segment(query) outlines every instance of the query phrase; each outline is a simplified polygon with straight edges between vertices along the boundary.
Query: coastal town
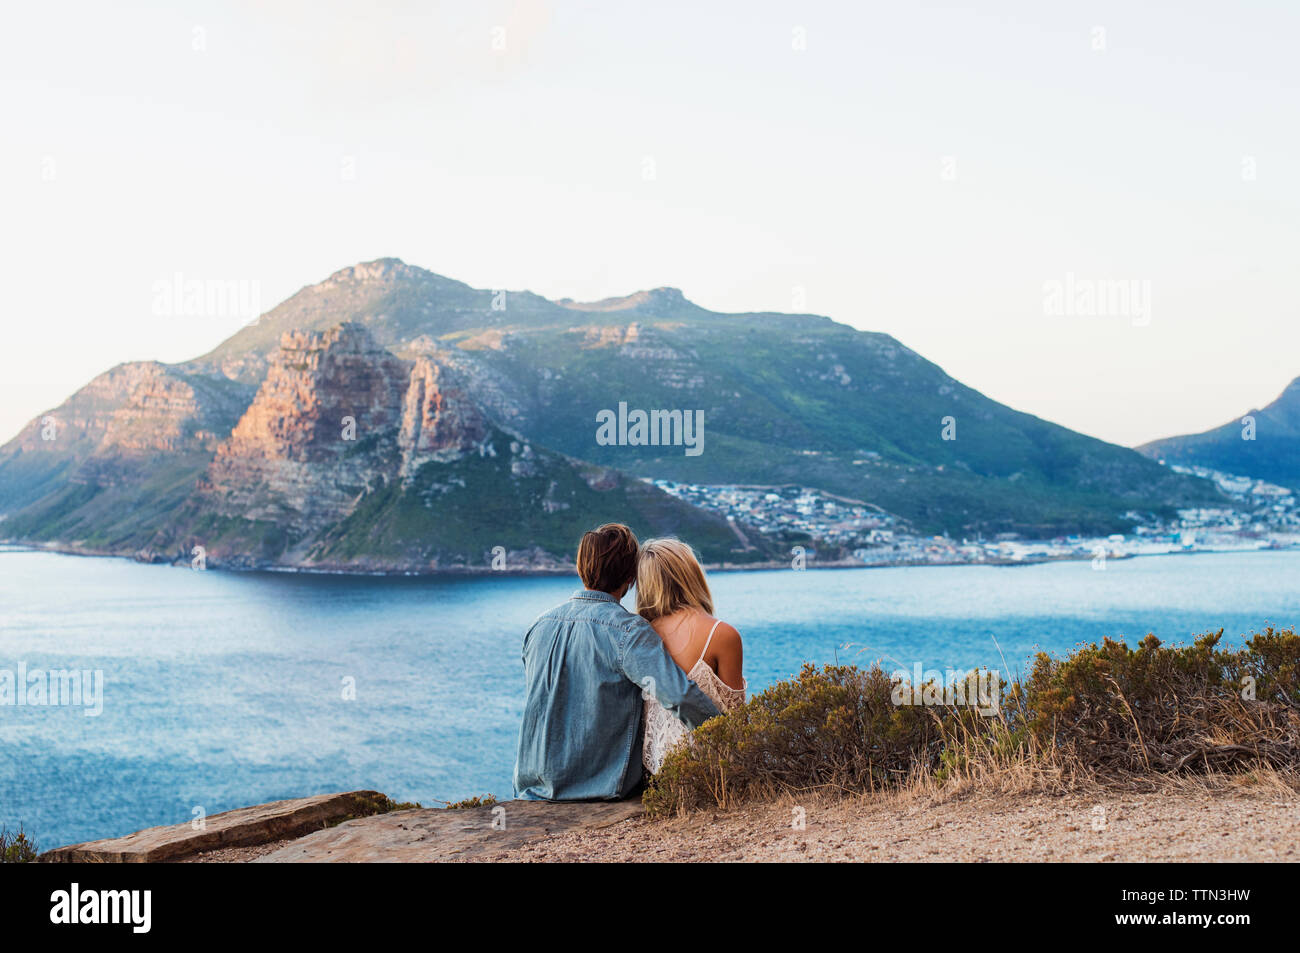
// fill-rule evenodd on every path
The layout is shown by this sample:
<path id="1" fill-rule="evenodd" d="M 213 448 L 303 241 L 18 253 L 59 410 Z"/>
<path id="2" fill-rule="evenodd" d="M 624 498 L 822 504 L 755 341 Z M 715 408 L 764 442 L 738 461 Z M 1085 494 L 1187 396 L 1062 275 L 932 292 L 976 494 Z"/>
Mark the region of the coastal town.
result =
<path id="1" fill-rule="evenodd" d="M 800 545 L 806 558 L 817 559 L 820 549 L 834 564 L 871 566 L 1026 563 L 1066 559 L 1089 559 L 1097 563 L 1142 555 L 1300 548 L 1300 497 L 1291 489 L 1262 481 L 1197 467 L 1170 466 L 1175 471 L 1214 481 L 1225 497 L 1223 506 L 1179 510 L 1175 519 L 1151 522 L 1135 511 L 1124 515 L 1134 523 L 1131 532 L 1099 536 L 1070 535 L 1046 540 L 1030 540 L 1008 532 L 989 538 L 960 538 L 916 533 L 905 521 L 872 504 L 801 486 L 705 485 L 656 479 L 646 481 L 677 498 L 725 518 L 746 545 L 755 534 Z"/>

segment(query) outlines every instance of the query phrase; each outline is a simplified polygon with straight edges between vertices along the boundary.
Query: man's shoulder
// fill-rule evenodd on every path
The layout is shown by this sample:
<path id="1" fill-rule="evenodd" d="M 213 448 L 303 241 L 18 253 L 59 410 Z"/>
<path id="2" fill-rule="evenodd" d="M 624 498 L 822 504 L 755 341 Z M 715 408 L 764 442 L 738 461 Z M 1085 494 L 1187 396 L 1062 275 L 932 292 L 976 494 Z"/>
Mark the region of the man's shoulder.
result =
<path id="1" fill-rule="evenodd" d="M 565 620 L 568 606 L 567 602 L 555 606 L 537 615 L 529 625 L 527 631 L 531 632 L 543 627 L 552 627 Z"/>
<path id="2" fill-rule="evenodd" d="M 571 621 L 582 621 L 611 626 L 625 630 L 637 627 L 638 623 L 644 623 L 640 616 L 630 612 L 620 603 L 611 601 L 582 599 L 577 597 L 572 597 L 540 614 L 533 622 L 533 626 L 543 623 Z"/>
<path id="3" fill-rule="evenodd" d="M 623 632 L 628 633 L 640 632 L 649 629 L 649 625 L 639 614 L 629 611 L 620 603 L 615 602 L 611 603 L 598 603 L 602 608 L 598 610 L 600 621 L 617 628 Z"/>
<path id="4" fill-rule="evenodd" d="M 570 600 L 566 601 L 556 605 L 544 611 L 537 616 L 535 621 L 539 621 L 550 618 L 556 617 L 562 614 L 568 609 Z"/>

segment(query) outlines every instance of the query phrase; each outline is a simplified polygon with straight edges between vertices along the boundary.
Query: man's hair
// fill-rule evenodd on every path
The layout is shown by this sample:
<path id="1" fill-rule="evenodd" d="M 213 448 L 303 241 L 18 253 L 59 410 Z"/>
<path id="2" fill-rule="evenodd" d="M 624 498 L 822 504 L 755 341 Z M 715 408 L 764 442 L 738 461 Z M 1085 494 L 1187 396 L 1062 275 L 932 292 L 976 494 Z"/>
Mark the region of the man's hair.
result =
<path id="1" fill-rule="evenodd" d="M 579 544 L 576 563 L 578 573 L 585 587 L 590 590 L 612 593 L 631 583 L 635 579 L 638 549 L 638 540 L 629 527 L 619 523 L 608 523 L 584 534 Z"/>

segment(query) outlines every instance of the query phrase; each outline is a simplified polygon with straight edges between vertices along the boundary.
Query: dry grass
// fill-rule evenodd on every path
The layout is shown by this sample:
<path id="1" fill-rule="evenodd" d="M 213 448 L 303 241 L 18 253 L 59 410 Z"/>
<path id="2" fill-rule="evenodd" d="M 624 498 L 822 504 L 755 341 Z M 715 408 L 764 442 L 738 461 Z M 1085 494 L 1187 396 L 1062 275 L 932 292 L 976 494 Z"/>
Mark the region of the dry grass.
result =
<path id="1" fill-rule="evenodd" d="M 482 859 L 533 862 L 1001 862 L 1300 861 L 1300 799 L 1291 780 L 1265 771 L 1170 778 L 1157 789 L 1140 793 L 1117 783 L 1094 783 L 1068 791 L 1026 791 L 1003 793 L 969 784 L 903 786 L 866 796 L 827 791 L 736 805 L 731 811 L 703 810 L 651 820 L 635 819 L 597 830 L 572 831 L 550 836 Z"/>
<path id="2" fill-rule="evenodd" d="M 1150 635 L 1134 649 L 1109 639 L 1057 659 L 1041 653 L 1025 683 L 1000 683 L 995 714 L 982 714 L 968 703 L 900 704 L 898 698 L 916 698 L 877 667 L 805 667 L 797 678 L 774 686 L 693 732 L 689 744 L 670 755 L 643 796 L 649 816 L 661 818 L 784 798 L 877 796 L 885 792 L 943 800 L 973 792 L 1000 794 L 1118 791 L 1151 792 L 1180 786 L 1205 792 L 1261 786 L 1291 793 L 1300 788 L 1300 636 L 1269 628 L 1232 653 L 1217 648 L 1223 632 L 1208 634 L 1187 647 L 1166 647 Z M 958 697 L 972 700 L 980 674 L 971 673 Z M 922 695 L 943 702 L 943 687 L 928 682 Z"/>

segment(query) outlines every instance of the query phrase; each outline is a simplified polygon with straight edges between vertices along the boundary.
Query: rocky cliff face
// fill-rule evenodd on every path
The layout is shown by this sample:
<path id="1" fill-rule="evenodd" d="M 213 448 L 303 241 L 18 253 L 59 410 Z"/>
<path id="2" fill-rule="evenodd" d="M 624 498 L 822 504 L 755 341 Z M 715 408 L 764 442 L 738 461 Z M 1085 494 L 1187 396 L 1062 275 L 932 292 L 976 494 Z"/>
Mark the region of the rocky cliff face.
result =
<path id="1" fill-rule="evenodd" d="M 49 543 L 79 551 L 133 554 L 139 559 L 189 563 L 200 552 L 208 567 L 286 566 L 371 571 L 505 570 L 553 569 L 567 564 L 582 528 L 614 519 L 629 520 L 643 532 L 685 532 L 715 559 L 730 554 L 735 539 L 724 522 L 611 469 L 589 467 L 506 431 L 471 396 L 474 369 L 429 338 L 400 356 L 380 345 L 361 320 L 324 328 L 285 330 L 275 348 L 240 366 L 262 375 L 256 391 L 230 372 L 230 361 L 169 366 L 151 363 L 124 365 L 98 378 L 46 418 L 56 437 L 43 439 L 40 418 L 0 452 L 0 484 L 12 503 L 0 508 L 0 538 Z M 392 281 L 391 267 L 342 272 L 326 284 L 350 295 Z"/>
<path id="2" fill-rule="evenodd" d="M 246 404 L 252 390 L 235 382 L 218 380 L 155 362 L 137 362 L 120 365 L 96 378 L 59 407 L 33 420 L 0 453 L 0 510 L 11 511 L 36 500 L 51 490 L 51 483 L 61 479 L 77 485 L 104 487 L 135 480 L 141 469 L 155 464 L 159 456 L 197 466 L 214 452 Z"/>
<path id="3" fill-rule="evenodd" d="M 155 362 L 137 362 L 120 365 L 94 379 L 59 408 L 30 422 L 5 451 L 68 453 L 72 454 L 173 452 L 196 449 L 215 449 L 247 391 L 215 388 L 172 367 Z"/>
<path id="4" fill-rule="evenodd" d="M 323 332 L 286 332 L 253 401 L 223 443 L 199 485 L 199 493 L 223 516 L 277 522 L 297 534 L 308 534 L 348 515 L 359 499 L 397 479 L 409 482 L 425 463 L 456 461 L 469 452 L 486 453 L 487 422 L 460 388 L 449 383 L 445 369 L 425 355 L 408 362 L 379 347 L 360 324 L 347 323 Z"/>
<path id="5" fill-rule="evenodd" d="M 348 324 L 323 332 L 286 332 L 255 397 L 217 452 L 198 489 L 221 515 L 281 522 L 296 532 L 309 531 L 346 514 L 357 497 L 383 473 L 384 441 L 397 429 L 407 369 L 403 361 L 375 345 L 361 327 Z"/>
<path id="6" fill-rule="evenodd" d="M 423 465 L 430 462 L 445 462 L 458 459 L 468 452 L 489 453 L 487 421 L 448 367 L 437 363 L 427 356 L 419 356 L 411 369 L 403 404 L 401 424 L 397 441 L 402 453 L 400 476 L 408 483 Z"/>

